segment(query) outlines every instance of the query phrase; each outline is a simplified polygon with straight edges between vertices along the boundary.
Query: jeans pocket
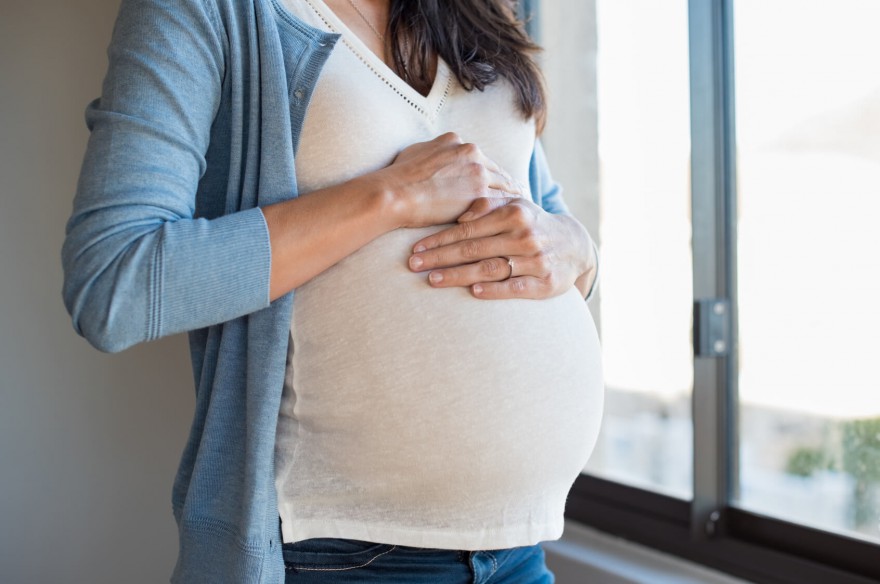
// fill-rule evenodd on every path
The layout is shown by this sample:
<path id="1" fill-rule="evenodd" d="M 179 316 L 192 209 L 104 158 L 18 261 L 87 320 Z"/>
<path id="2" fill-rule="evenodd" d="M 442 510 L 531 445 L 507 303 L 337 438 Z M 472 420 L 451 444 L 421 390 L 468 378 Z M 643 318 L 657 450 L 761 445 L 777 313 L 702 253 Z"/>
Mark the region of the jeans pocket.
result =
<path id="1" fill-rule="evenodd" d="M 352 570 L 368 566 L 376 559 L 387 554 L 396 548 L 392 545 L 375 543 L 357 540 L 330 538 L 313 538 L 299 542 L 283 544 L 282 553 L 286 570 L 301 571 L 343 571 Z"/>

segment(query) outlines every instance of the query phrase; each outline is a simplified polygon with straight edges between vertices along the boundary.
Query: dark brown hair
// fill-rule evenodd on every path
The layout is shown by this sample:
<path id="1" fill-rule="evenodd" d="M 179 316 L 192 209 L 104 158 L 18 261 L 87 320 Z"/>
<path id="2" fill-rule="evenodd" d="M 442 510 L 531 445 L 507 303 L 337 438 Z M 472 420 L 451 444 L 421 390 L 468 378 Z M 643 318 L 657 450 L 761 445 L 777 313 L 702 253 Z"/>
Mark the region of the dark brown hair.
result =
<path id="1" fill-rule="evenodd" d="M 523 23 L 517 20 L 512 0 L 391 0 L 388 29 L 394 66 L 406 80 L 420 90 L 426 90 L 431 84 L 431 56 L 436 52 L 450 67 L 465 90 L 482 90 L 502 76 L 510 82 L 515 91 L 520 111 L 526 119 L 535 117 L 538 135 L 543 129 L 546 113 L 545 93 L 541 74 L 532 56 L 541 49 L 526 34 Z"/>

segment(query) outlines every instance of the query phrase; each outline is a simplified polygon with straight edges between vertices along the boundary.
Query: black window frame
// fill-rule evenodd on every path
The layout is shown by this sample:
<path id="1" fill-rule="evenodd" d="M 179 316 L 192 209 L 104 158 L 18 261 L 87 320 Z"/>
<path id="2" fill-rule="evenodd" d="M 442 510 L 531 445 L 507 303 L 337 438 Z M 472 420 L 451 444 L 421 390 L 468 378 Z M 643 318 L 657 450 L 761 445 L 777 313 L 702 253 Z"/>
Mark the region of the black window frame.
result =
<path id="1" fill-rule="evenodd" d="M 738 467 L 736 292 L 736 158 L 733 12 L 733 0 L 688 0 L 691 119 L 691 176 L 692 194 L 694 295 L 695 307 L 700 301 L 716 299 L 730 301 L 730 350 L 720 357 L 695 357 L 692 412 L 694 467 L 693 498 L 689 501 L 586 474 L 578 478 L 568 498 L 567 519 L 760 584 L 877 584 L 880 580 L 880 545 L 866 540 L 822 530 L 741 509 L 735 505 Z M 540 0 L 522 0 L 518 5 L 532 35 L 538 39 Z"/>

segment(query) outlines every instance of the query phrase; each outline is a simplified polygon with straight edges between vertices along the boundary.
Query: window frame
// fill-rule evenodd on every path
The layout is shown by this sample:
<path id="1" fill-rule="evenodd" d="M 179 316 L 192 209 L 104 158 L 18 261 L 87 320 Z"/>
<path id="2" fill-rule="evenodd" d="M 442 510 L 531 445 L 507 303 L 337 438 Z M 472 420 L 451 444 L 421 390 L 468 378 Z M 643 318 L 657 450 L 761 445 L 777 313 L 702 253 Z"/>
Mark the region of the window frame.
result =
<path id="1" fill-rule="evenodd" d="M 691 119 L 691 183 L 692 187 L 694 300 L 727 299 L 730 307 L 729 350 L 720 357 L 695 357 L 693 401 L 693 499 L 689 501 L 586 474 L 577 479 L 568 498 L 566 519 L 762 584 L 868 584 L 880 582 L 880 544 L 747 511 L 736 506 L 738 454 L 736 226 L 736 162 L 733 0 L 688 0 Z M 533 36 L 537 34 L 541 0 L 522 0 L 519 7 Z"/>

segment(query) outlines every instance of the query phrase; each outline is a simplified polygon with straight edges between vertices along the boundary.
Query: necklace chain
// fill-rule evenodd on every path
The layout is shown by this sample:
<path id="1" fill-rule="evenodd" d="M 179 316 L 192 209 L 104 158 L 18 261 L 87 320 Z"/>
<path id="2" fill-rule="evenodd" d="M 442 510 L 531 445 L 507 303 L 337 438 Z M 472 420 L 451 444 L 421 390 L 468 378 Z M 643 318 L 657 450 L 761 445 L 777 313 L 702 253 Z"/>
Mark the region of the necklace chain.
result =
<path id="1" fill-rule="evenodd" d="M 357 4 L 352 0 L 348 0 L 349 3 L 355 10 L 361 18 L 384 44 L 385 40 L 385 36 L 377 30 L 377 29 L 369 20 Z M 405 60 L 403 63 L 403 73 L 402 77 L 409 82 L 409 72 Z M 404 36 L 403 47 L 405 55 L 409 53 L 409 43 L 408 41 Z"/>
<path id="2" fill-rule="evenodd" d="M 349 4 L 352 6 L 362 19 L 376 35 L 384 44 L 385 36 L 377 30 L 377 28 L 370 22 L 357 4 L 352 0 L 348 0 Z"/>

